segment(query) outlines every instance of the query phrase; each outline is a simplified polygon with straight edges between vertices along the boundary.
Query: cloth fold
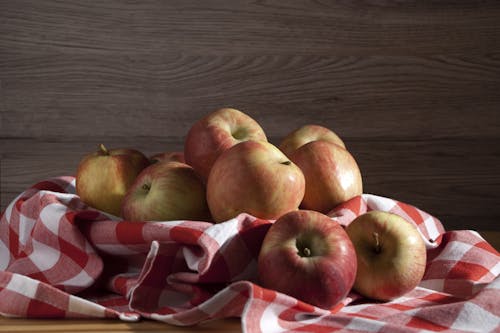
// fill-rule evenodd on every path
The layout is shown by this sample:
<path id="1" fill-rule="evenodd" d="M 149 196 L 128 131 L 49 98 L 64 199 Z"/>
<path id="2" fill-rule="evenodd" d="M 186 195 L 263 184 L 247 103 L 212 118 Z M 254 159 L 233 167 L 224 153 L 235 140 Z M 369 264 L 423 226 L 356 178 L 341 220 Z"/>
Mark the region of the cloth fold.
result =
<path id="1" fill-rule="evenodd" d="M 33 318 L 114 318 L 124 320 L 138 320 L 142 317 L 177 325 L 191 325 L 214 319 L 240 316 L 244 332 L 329 331 L 341 330 L 362 332 L 381 331 L 445 331 L 454 332 L 473 331 L 484 332 L 500 330 L 500 254 L 476 232 L 471 230 L 445 231 L 439 220 L 414 206 L 381 196 L 365 193 L 342 204 L 327 214 L 335 221 L 345 226 L 361 214 L 374 209 L 397 213 L 415 225 L 426 243 L 428 259 L 425 275 L 419 286 L 407 294 L 390 302 L 380 303 L 362 297 L 353 291 L 340 303 L 328 310 L 318 308 L 291 297 L 259 286 L 257 270 L 257 258 L 264 236 L 273 222 L 244 214 L 219 224 L 197 221 L 135 222 L 125 221 L 85 205 L 75 193 L 74 177 L 64 176 L 43 181 L 28 189 L 15 198 L 2 214 L 0 221 L 0 315 Z"/>

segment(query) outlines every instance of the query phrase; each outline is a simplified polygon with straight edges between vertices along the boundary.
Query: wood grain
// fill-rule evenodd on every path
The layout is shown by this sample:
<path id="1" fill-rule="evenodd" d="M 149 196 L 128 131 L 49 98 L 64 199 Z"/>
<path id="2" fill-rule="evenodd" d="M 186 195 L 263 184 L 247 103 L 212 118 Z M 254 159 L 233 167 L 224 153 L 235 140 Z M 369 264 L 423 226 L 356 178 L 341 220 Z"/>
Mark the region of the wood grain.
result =
<path id="1" fill-rule="evenodd" d="M 417 206 L 440 218 L 448 229 L 499 230 L 500 140 L 500 3 L 496 1 L 412 1 L 380 0 L 349 1 L 297 0 L 213 1 L 200 3 L 196 1 L 4 1 L 0 2 L 0 210 L 27 187 L 44 178 L 73 173 L 80 158 L 101 142 L 114 146 L 132 146 L 151 154 L 159 151 L 181 150 L 184 137 L 191 125 L 203 115 L 219 107 L 232 106 L 247 112 L 260 123 L 275 144 L 292 129 L 307 123 L 319 123 L 336 131 L 345 141 L 361 167 L 366 192 L 392 197 Z"/>
<path id="2" fill-rule="evenodd" d="M 121 53 L 163 53 L 167 50 L 206 54 L 299 54 L 427 54 L 468 53 L 472 50 L 484 53 L 491 52 L 491 45 L 498 43 L 498 20 L 500 9 L 496 1 L 467 2 L 463 1 L 402 1 L 383 0 L 349 1 L 298 0 L 283 2 L 278 0 L 236 1 L 219 0 L 201 4 L 197 1 L 85 1 L 45 1 L 26 0 L 14 2 L 2 1 L 0 9 L 2 14 L 0 43 L 5 47 L 26 52 L 53 52 L 112 54 Z"/>
<path id="3" fill-rule="evenodd" d="M 177 332 L 242 332 L 240 320 L 235 318 L 229 318 L 222 320 L 217 320 L 192 326 L 185 327 L 181 326 L 175 326 L 160 322 L 148 320 L 142 320 L 138 322 L 129 323 L 110 319 L 106 320 L 102 319 L 91 320 L 73 319 L 40 319 L 6 318 L 0 316 L 0 332 L 79 332 L 91 332 L 95 333 L 102 332 L 116 333 L 121 332 L 168 332 L 172 333 Z"/>
<path id="4" fill-rule="evenodd" d="M 234 106 L 250 114 L 272 135 L 281 136 L 306 122 L 319 122 L 348 137 L 366 138 L 371 137 L 411 138 L 420 137 L 496 137 L 500 130 L 500 119 L 497 115 L 500 102 L 500 57 L 487 56 L 463 57 L 437 56 L 431 57 L 383 56 L 351 57 L 257 56 L 153 56 L 145 58 L 56 55 L 58 56 L 4 56 L 0 62 L 2 87 L 2 100 L 5 110 L 2 120 L 2 137 L 86 136 L 95 135 L 172 136 L 183 137 L 191 125 L 204 114 L 222 106 Z"/>

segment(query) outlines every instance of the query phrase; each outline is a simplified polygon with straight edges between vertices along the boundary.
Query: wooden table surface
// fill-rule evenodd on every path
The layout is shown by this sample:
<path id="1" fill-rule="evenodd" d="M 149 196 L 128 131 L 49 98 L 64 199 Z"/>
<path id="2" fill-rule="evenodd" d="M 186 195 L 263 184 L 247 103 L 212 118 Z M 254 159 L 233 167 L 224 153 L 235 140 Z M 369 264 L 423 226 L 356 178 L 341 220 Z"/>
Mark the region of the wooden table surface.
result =
<path id="1" fill-rule="evenodd" d="M 239 318 L 231 318 L 213 321 L 194 326 L 184 327 L 175 326 L 159 322 L 148 320 L 143 320 L 131 323 L 117 320 L 77 320 L 69 319 L 61 320 L 47 319 L 47 320 L 16 318 L 6 318 L 0 317 L 0 332 L 94 332 L 106 332 L 110 333 L 123 332 L 153 332 L 157 331 L 172 332 L 241 332 L 241 324 Z M 480 234 L 493 246 L 500 252 L 500 231 L 481 231 Z"/>
<path id="2" fill-rule="evenodd" d="M 239 318 L 232 318 L 204 323 L 194 326 L 185 327 L 175 326 L 151 320 L 142 320 L 138 322 L 130 323 L 117 320 L 107 320 L 103 319 L 97 320 L 70 320 L 72 319 L 60 320 L 28 319 L 13 319 L 0 317 L 0 332 L 64 332 L 91 332 L 95 333 L 100 332 L 114 333 L 121 332 L 156 332 L 160 331 L 167 332 L 241 332 L 241 324 Z"/>

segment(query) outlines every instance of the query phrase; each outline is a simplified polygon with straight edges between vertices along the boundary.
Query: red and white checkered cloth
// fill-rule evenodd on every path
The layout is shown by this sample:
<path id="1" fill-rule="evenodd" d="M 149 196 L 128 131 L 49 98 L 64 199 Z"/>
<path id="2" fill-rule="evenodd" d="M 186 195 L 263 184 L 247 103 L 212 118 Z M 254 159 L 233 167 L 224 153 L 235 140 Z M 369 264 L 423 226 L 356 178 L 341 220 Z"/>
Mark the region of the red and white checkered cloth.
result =
<path id="1" fill-rule="evenodd" d="M 426 272 L 420 285 L 408 294 L 390 302 L 380 303 L 365 299 L 353 292 L 339 304 L 330 310 L 320 309 L 283 294 L 259 287 L 256 264 L 261 243 L 272 221 L 262 220 L 243 214 L 221 224 L 193 221 L 147 222 L 127 222 L 105 214 L 83 204 L 75 193 L 74 177 L 60 177 L 38 183 L 18 196 L 2 214 L 0 222 L 0 315 L 34 318 L 119 318 L 123 320 L 137 320 L 144 317 L 177 325 L 190 325 L 213 319 L 240 316 L 244 332 L 294 332 L 298 331 L 329 332 L 341 330 L 347 332 L 419 332 L 423 330 L 455 332 L 473 331 L 484 332 L 500 330 L 500 254 L 474 231 L 446 231 L 437 219 L 413 206 L 379 196 L 364 194 L 341 205 L 328 215 L 345 226 L 363 212 L 375 209 L 397 213 L 415 224 L 426 242 L 429 257 Z"/>

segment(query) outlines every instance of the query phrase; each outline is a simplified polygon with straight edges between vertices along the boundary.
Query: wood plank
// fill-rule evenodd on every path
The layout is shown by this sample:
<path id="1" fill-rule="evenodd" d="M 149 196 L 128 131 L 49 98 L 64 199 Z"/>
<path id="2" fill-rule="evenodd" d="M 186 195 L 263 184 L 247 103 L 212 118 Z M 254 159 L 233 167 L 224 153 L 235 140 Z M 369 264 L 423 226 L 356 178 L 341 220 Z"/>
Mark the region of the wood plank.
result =
<path id="1" fill-rule="evenodd" d="M 118 332 L 184 332 L 241 332 L 241 324 L 239 319 L 235 318 L 229 318 L 222 320 L 217 320 L 188 327 L 176 326 L 160 322 L 149 320 L 144 320 L 130 323 L 117 320 L 93 319 L 84 320 L 80 319 L 35 319 L 13 318 L 0 317 L 0 332 L 95 332 L 107 332 L 111 333 Z"/>
<path id="2" fill-rule="evenodd" d="M 390 1 L 291 1 L 284 3 L 276 0 L 256 1 L 213 1 L 202 6 L 198 1 L 148 1 L 134 2 L 112 1 L 100 2 L 23 0 L 14 2 L 0 1 L 1 24 L 0 45 L 8 49 L 41 52 L 53 51 L 77 54 L 82 52 L 105 53 L 136 53 L 147 54 L 172 49 L 187 52 L 226 54 L 229 47 L 232 52 L 240 54 L 270 53 L 301 54 L 436 54 L 469 52 L 473 50 L 484 53 L 491 52 L 491 46 L 498 45 L 500 5 L 495 1 L 468 2 L 444 1 L 410 2 Z"/>
<path id="3" fill-rule="evenodd" d="M 500 175 L 496 167 L 500 164 L 500 139 L 483 139 L 401 140 L 373 139 L 369 140 L 345 138 L 348 148 L 356 159 L 362 172 L 364 183 L 364 192 L 390 197 L 416 206 L 438 217 L 448 229 L 498 230 L 498 211 L 494 208 L 498 206 L 500 196 L 497 189 L 500 184 Z M 96 137 L 44 140 L 38 139 L 4 139 L 0 141 L 1 152 L 0 173 L 1 205 L 2 209 L 23 190 L 40 180 L 61 175 L 74 175 L 81 156 L 93 150 L 102 141 L 110 147 L 134 147 L 149 155 L 164 151 L 178 151 L 183 149 L 182 139 L 175 137 L 128 137 L 124 138 Z M 277 144 L 281 138 L 273 137 L 270 141 Z"/>
<path id="4" fill-rule="evenodd" d="M 183 137 L 193 123 L 207 113 L 224 106 L 239 108 L 254 117 L 271 136 L 283 136 L 292 129 L 308 122 L 318 122 L 337 131 L 343 136 L 361 138 L 384 137 L 408 138 L 497 137 L 500 132 L 500 118 L 497 114 L 500 103 L 500 58 L 492 55 L 415 57 L 395 56 L 340 57 L 332 56 L 201 56 L 163 55 L 146 57 L 79 55 L 4 55 L 0 54 L 0 107 L 2 111 L 2 137 L 90 136 L 96 134 L 114 136 L 172 136 Z"/>
<path id="5" fill-rule="evenodd" d="M 448 228 L 481 228 L 498 230 L 498 215 L 492 207 L 498 206 L 500 120 L 498 116 L 500 77 L 500 3 L 496 1 L 467 2 L 443 1 L 409 2 L 372 0 L 362 1 L 215 1 L 202 5 L 195 1 L 88 2 L 19 0 L 0 2 L 0 204 L 1 209 L 24 188 L 46 177 L 73 173 L 80 157 L 99 141 L 138 147 L 148 152 L 181 148 L 184 136 L 192 123 L 208 112 L 222 106 L 234 106 L 248 113 L 260 122 L 270 137 L 277 141 L 295 127 L 313 122 L 332 128 L 345 138 L 362 168 L 365 180 L 365 191 L 396 198 L 415 205 L 439 217 Z"/>

